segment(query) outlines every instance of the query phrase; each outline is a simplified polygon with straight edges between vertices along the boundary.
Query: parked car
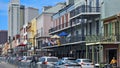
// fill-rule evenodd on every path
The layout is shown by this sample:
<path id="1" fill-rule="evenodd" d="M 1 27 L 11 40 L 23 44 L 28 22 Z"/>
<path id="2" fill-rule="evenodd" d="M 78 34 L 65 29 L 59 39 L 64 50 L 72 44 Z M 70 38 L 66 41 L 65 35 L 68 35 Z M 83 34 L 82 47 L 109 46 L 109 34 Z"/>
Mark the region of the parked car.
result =
<path id="1" fill-rule="evenodd" d="M 64 57 L 60 59 L 59 60 L 55 65 L 61 65 L 67 62 L 66 60 L 73 58 L 71 57 Z"/>
<path id="2" fill-rule="evenodd" d="M 51 57 L 46 56 L 39 58 L 39 61 L 37 62 L 38 68 L 53 68 L 54 66 L 58 61 L 58 57 Z"/>
<path id="3" fill-rule="evenodd" d="M 57 61 L 57 65 L 56 63 L 55 68 L 81 68 L 81 65 L 77 63 L 76 64 L 76 59 L 72 58 L 67 58 L 67 60 L 66 58 L 64 63 L 61 63 L 61 60 L 63 60 L 62 58 L 58 63 Z"/>
<path id="4" fill-rule="evenodd" d="M 71 59 L 73 59 L 73 57 L 63 57 L 61 60 L 61 61 L 63 64 L 67 62 L 66 60 Z"/>
<path id="5" fill-rule="evenodd" d="M 94 63 L 89 59 L 77 59 L 76 62 L 81 65 L 82 68 L 94 68 Z"/>
<path id="6" fill-rule="evenodd" d="M 23 62 L 31 62 L 32 61 L 32 57 L 30 56 L 24 56 L 22 60 L 20 61 Z"/>

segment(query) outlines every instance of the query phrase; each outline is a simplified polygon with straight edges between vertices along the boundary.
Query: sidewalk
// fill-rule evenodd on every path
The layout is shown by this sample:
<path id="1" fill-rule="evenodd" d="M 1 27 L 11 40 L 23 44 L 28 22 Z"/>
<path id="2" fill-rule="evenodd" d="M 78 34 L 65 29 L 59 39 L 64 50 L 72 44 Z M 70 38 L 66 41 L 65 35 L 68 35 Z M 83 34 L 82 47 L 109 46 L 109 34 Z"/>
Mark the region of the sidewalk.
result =
<path id="1" fill-rule="evenodd" d="M 16 66 L 5 62 L 1 62 L 0 64 L 0 68 L 19 68 Z"/>

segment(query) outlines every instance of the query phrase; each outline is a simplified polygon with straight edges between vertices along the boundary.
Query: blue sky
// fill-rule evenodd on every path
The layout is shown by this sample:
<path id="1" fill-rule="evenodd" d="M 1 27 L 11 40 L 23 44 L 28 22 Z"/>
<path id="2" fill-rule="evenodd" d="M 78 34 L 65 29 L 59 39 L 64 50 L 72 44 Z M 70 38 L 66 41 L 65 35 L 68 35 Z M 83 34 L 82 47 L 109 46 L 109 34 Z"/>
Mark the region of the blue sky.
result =
<path id="1" fill-rule="evenodd" d="M 53 6 L 57 3 L 60 2 L 65 2 L 65 0 L 22 0 L 20 1 L 21 5 L 25 5 L 27 7 L 32 7 L 40 9 L 39 10 L 40 13 L 42 9 L 42 6 L 50 6 L 48 5 Z M 0 30 L 8 30 L 8 4 L 10 0 L 0 0 Z"/>

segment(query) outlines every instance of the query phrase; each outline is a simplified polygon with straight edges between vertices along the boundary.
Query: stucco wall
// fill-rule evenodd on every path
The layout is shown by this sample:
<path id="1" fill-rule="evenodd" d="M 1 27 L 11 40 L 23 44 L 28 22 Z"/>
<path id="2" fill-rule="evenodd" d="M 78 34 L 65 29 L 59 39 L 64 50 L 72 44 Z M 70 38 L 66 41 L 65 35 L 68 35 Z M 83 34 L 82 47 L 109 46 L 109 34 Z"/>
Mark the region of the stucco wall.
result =
<path id="1" fill-rule="evenodd" d="M 102 15 L 102 19 L 105 18 L 112 16 L 116 14 L 120 13 L 120 7 L 119 9 L 120 4 L 120 0 L 104 0 L 102 1 L 101 2 L 101 9 Z"/>

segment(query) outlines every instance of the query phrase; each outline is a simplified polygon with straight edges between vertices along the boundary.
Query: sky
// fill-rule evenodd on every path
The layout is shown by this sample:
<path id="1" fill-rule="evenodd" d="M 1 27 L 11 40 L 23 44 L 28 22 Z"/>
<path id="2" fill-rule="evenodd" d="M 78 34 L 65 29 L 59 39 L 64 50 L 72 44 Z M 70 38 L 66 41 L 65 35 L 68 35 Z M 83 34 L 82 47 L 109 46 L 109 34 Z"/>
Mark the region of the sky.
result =
<path id="1" fill-rule="evenodd" d="M 53 6 L 57 4 L 59 2 L 65 2 L 65 0 L 20 0 L 20 4 L 23 5 L 25 5 L 27 7 L 32 7 L 40 9 L 39 10 L 40 13 L 42 11 L 42 7 L 45 6 Z M 8 5 L 10 0 L 0 0 L 0 30 L 8 30 Z"/>

